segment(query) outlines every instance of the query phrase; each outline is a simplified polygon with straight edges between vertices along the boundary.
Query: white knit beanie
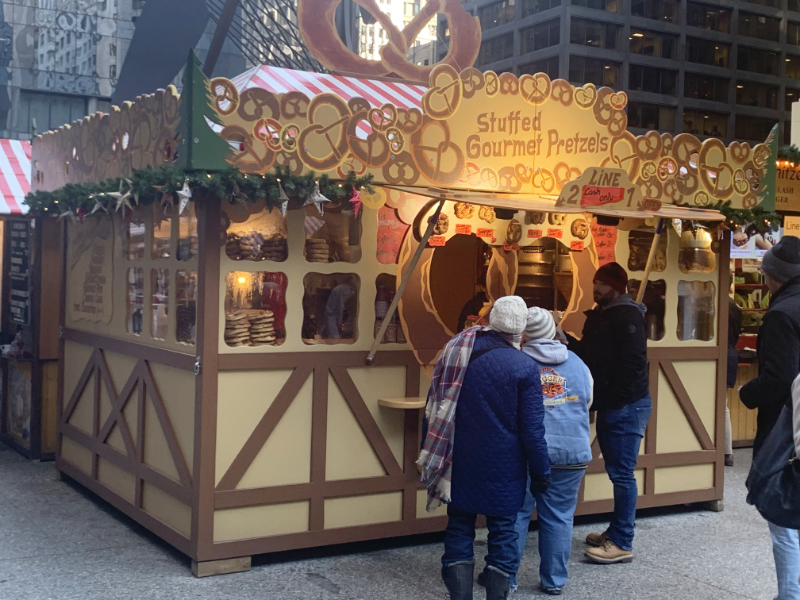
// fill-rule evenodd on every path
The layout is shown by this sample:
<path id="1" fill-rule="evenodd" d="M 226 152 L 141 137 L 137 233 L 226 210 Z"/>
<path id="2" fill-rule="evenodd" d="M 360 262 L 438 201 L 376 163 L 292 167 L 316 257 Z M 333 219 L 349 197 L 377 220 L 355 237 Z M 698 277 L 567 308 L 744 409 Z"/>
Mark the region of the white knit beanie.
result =
<path id="1" fill-rule="evenodd" d="M 497 300 L 492 307 L 489 317 L 489 323 L 492 328 L 500 332 L 518 335 L 522 333 L 526 326 L 527 312 L 527 306 L 524 300 L 518 296 L 505 296 Z"/>
<path id="2" fill-rule="evenodd" d="M 527 313 L 527 321 L 524 333 L 525 340 L 546 339 L 554 339 L 556 332 L 556 324 L 550 312 L 539 307 L 531 307 Z"/>

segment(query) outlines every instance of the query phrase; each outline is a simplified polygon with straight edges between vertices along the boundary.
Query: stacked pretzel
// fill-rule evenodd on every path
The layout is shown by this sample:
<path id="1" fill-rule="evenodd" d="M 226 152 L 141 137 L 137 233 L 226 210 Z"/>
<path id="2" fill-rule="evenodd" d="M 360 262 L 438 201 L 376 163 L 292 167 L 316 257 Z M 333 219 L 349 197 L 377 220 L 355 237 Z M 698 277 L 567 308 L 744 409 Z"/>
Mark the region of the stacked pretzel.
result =
<path id="1" fill-rule="evenodd" d="M 239 310 L 227 312 L 224 336 L 225 341 L 229 346 L 234 347 L 264 345 L 277 345 L 277 338 L 274 325 L 274 313 L 266 309 L 253 314 Z"/>
<path id="2" fill-rule="evenodd" d="M 280 262 L 286 260 L 288 252 L 286 238 L 277 233 L 269 237 L 257 232 L 253 232 L 246 235 L 240 235 L 229 231 L 226 242 L 226 255 L 233 260 L 268 260 Z"/>
<path id="3" fill-rule="evenodd" d="M 326 239 L 308 238 L 306 242 L 305 250 L 306 260 L 310 262 L 317 262 L 326 263 L 331 261 L 331 251 Z"/>

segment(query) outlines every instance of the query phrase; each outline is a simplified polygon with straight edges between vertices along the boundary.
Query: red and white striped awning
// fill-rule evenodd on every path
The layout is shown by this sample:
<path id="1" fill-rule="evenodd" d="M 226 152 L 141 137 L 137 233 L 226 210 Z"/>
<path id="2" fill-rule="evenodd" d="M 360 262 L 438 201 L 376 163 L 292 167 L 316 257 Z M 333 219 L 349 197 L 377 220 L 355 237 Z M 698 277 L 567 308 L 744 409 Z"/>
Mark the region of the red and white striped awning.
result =
<path id="1" fill-rule="evenodd" d="M 24 197 L 30 192 L 31 178 L 31 143 L 27 141 L 0 139 L 0 215 L 19 214 L 24 214 L 28 212 L 28 207 L 23 204 Z"/>
<path id="2" fill-rule="evenodd" d="M 373 108 L 379 108 L 384 104 L 392 104 L 396 107 L 405 109 L 420 108 L 422 97 L 428 87 L 384 80 L 364 79 L 312 72 L 293 70 L 264 65 L 253 68 L 231 80 L 239 92 L 256 87 L 280 94 L 295 91 L 301 92 L 310 98 L 323 93 L 334 93 L 346 101 L 354 97 L 361 97 L 368 101 Z M 366 122 L 361 122 L 357 129 L 358 137 L 365 138 L 372 130 Z"/>

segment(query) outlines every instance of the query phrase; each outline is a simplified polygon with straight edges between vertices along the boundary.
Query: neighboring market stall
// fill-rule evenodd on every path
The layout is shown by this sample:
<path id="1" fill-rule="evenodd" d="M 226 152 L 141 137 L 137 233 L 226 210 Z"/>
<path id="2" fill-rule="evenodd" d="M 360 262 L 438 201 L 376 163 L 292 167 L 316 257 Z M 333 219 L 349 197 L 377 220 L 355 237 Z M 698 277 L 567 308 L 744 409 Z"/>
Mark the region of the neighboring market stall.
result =
<path id="1" fill-rule="evenodd" d="M 29 141 L 0 140 L 0 248 L 2 269 L 0 288 L 3 299 L 0 321 L 0 372 L 2 379 L 0 385 L 0 439 L 27 457 L 38 459 L 53 459 L 55 454 L 58 344 L 58 314 L 48 306 L 48 300 L 55 301 L 60 297 L 60 224 L 52 219 L 29 216 L 23 200 L 30 189 L 31 165 Z"/>
<path id="2" fill-rule="evenodd" d="M 718 199 L 755 206 L 767 195 L 772 148 L 651 132 L 638 137 L 627 132 L 626 95 L 588 84 L 580 88 L 550 77 L 458 71 L 446 61 L 429 70 L 429 86 L 262 68 L 234 80 L 202 78 L 196 64 L 188 64 L 181 96 L 172 88 L 41 136 L 34 142 L 35 182 L 32 210 L 59 212 L 66 226 L 57 467 L 188 555 L 197 575 L 248 568 L 252 554 L 442 530 L 445 512 L 427 513 L 416 464 L 428 371 L 457 327 L 459 313 L 484 275 L 488 299 L 518 292 L 531 303 L 563 311 L 565 330 L 580 335 L 584 311 L 592 307 L 591 280 L 598 265 L 614 259 L 627 267 L 649 310 L 651 391 L 655 405 L 636 473 L 642 508 L 722 499 L 726 316 L 728 236 L 716 226 L 725 217 L 703 207 Z M 579 513 L 608 512 L 613 491 L 596 451 L 581 491 Z"/>

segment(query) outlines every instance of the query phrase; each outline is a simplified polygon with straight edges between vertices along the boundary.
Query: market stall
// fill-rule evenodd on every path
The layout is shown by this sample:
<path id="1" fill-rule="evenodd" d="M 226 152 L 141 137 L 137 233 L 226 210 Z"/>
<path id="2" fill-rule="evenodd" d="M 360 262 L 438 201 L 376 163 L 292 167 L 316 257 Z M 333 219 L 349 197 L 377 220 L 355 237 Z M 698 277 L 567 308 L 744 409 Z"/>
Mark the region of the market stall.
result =
<path id="1" fill-rule="evenodd" d="M 626 94 L 535 76 L 458 71 L 446 61 L 430 70 L 429 87 L 273 69 L 262 79 L 263 67 L 237 80 L 205 80 L 190 61 L 181 97 L 171 88 L 39 137 L 34 143 L 35 187 L 32 209 L 58 211 L 66 225 L 57 467 L 193 558 L 195 575 L 248 569 L 252 554 L 442 530 L 445 512 L 428 513 L 416 465 L 427 376 L 483 273 L 488 299 L 519 292 L 530 303 L 564 311 L 564 329 L 579 335 L 597 266 L 614 259 L 626 266 L 650 309 L 650 377 L 654 408 L 636 473 L 643 507 L 722 500 L 722 483 L 726 313 L 728 238 L 716 226 L 722 215 L 702 208 L 716 198 L 756 204 L 768 188 L 767 166 L 774 149 L 651 132 L 638 138 L 626 131 Z M 612 489 L 596 449 L 580 495 L 579 513 L 607 512 L 612 507 Z"/>
<path id="2" fill-rule="evenodd" d="M 31 459 L 53 459 L 55 455 L 58 342 L 58 315 L 47 307 L 47 302 L 60 297 L 60 224 L 51 219 L 27 215 L 27 206 L 22 202 L 30 189 L 31 165 L 29 141 L 0 140 L 0 240 L 1 266 L 0 289 L 4 300 L 0 317 L 0 372 L 2 379 L 0 385 L 0 440 Z"/>

